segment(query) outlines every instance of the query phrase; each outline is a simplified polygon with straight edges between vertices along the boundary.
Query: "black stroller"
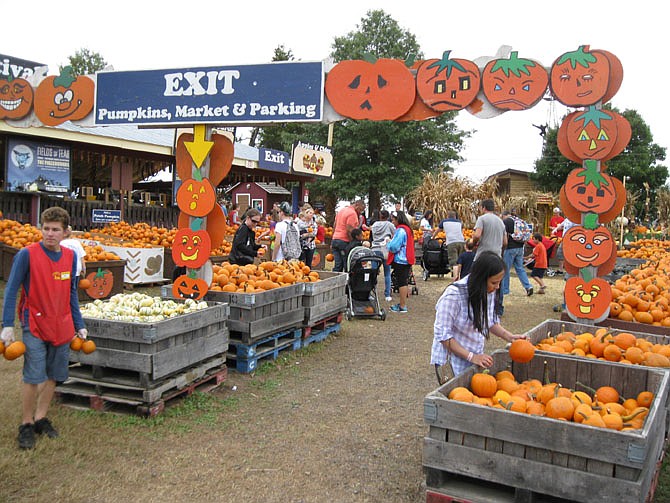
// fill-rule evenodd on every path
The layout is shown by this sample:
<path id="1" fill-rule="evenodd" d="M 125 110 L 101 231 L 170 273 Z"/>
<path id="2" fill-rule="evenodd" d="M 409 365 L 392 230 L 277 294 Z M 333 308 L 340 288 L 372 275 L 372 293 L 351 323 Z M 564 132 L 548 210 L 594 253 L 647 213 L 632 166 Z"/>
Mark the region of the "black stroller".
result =
<path id="1" fill-rule="evenodd" d="M 421 262 L 423 273 L 422 273 L 424 281 L 428 280 L 431 274 L 441 277 L 451 272 L 451 268 L 449 265 L 447 247 L 441 240 L 435 239 L 429 239 L 424 244 Z"/>
<path id="2" fill-rule="evenodd" d="M 378 317 L 382 320 L 386 320 L 386 312 L 380 306 L 376 290 L 378 272 L 383 267 L 383 259 L 366 247 L 360 246 L 352 249 L 347 259 L 348 281 L 346 289 L 348 300 L 348 305 L 345 315 L 347 320 L 357 317 Z"/>
<path id="3" fill-rule="evenodd" d="M 413 295 L 418 295 L 419 291 L 416 282 L 412 268 L 410 269 L 408 280 L 408 287 L 411 287 L 410 294 Z M 395 270 L 392 269 L 391 275 L 392 285 L 392 291 L 396 293 L 400 292 L 396 277 Z"/>

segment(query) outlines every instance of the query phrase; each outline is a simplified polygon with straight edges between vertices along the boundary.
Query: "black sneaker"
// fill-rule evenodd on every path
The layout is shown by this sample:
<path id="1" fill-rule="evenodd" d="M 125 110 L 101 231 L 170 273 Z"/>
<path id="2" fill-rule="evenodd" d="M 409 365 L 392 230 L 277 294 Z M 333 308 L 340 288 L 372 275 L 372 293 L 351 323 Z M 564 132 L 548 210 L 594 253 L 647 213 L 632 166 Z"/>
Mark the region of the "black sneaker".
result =
<path id="1" fill-rule="evenodd" d="M 533 287 L 529 287 L 531 288 L 526 289 L 526 292 L 527 296 L 532 296 L 533 294 Z"/>
<path id="2" fill-rule="evenodd" d="M 30 423 L 26 423 L 19 426 L 18 444 L 20 449 L 33 449 L 35 445 L 35 431 L 34 424 Z"/>
<path id="3" fill-rule="evenodd" d="M 44 434 L 50 438 L 57 438 L 59 435 L 58 431 L 52 425 L 48 418 L 45 417 L 35 422 L 34 429 L 35 433 L 40 434 Z"/>

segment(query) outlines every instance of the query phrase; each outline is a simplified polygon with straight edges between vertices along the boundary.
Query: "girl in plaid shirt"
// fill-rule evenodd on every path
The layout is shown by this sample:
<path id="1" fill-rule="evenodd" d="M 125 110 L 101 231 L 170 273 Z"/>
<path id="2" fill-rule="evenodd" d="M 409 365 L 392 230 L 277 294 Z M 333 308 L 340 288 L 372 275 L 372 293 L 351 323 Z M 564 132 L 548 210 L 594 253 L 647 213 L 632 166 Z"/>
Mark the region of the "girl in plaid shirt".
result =
<path id="1" fill-rule="evenodd" d="M 496 292 L 499 288 L 505 271 L 504 261 L 493 252 L 484 252 L 475 261 L 468 276 L 448 286 L 438 301 L 436 307 L 436 317 L 434 327 L 434 340 L 431 352 L 431 365 L 444 365 L 449 354 L 454 375 L 458 375 L 474 364 L 488 369 L 493 363 L 492 357 L 484 352 L 485 343 L 491 333 L 508 342 L 525 337 L 524 335 L 513 334 L 500 325 L 499 316 L 495 313 L 497 300 Z"/>

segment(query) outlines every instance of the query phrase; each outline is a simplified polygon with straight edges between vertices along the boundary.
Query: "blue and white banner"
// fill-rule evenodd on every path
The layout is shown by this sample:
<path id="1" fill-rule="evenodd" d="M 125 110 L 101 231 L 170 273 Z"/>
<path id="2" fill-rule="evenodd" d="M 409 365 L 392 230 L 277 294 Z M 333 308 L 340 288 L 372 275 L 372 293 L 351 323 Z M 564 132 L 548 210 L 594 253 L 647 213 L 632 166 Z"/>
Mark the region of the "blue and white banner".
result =
<path id="1" fill-rule="evenodd" d="M 255 124 L 279 122 L 318 122 L 322 119 L 324 75 L 322 62 L 279 62 L 270 64 L 120 72 L 98 72 L 96 86 L 95 125 L 129 124 L 162 125 L 214 123 L 222 125 Z"/>
<path id="2" fill-rule="evenodd" d="M 35 192 L 68 193 L 70 189 L 70 146 L 41 143 L 17 138 L 9 138 L 7 142 L 7 167 L 6 190 L 12 191 Z"/>
<path id="3" fill-rule="evenodd" d="M 259 155 L 258 168 L 285 173 L 289 173 L 290 167 L 290 154 L 287 152 L 271 149 L 259 148 Z"/>

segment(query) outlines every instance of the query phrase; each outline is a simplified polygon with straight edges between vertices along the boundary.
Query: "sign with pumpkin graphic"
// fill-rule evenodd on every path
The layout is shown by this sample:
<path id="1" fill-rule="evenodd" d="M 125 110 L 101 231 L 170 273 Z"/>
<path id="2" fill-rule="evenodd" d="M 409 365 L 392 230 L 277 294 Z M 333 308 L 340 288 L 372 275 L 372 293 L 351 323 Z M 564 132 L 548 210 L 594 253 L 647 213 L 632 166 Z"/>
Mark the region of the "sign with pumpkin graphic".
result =
<path id="1" fill-rule="evenodd" d="M 608 316 L 611 298 L 611 288 L 608 282 L 601 278 L 593 278 L 589 280 L 579 277 L 570 277 L 566 282 L 564 293 L 567 311 L 571 318 L 575 320 L 583 319 L 590 320 L 596 323 L 603 320 Z"/>
<path id="2" fill-rule="evenodd" d="M 90 284 L 85 290 L 86 294 L 93 299 L 102 299 L 106 298 L 111 294 L 114 283 L 114 276 L 111 270 L 98 268 L 97 271 L 89 273 L 86 278 Z"/>
<path id="3" fill-rule="evenodd" d="M 0 78 L 0 119 L 19 119 L 24 117 L 32 110 L 34 95 L 33 89 L 28 81 L 22 78 L 13 78 L 9 76 L 6 78 Z"/>
<path id="4" fill-rule="evenodd" d="M 95 85 L 92 79 L 86 76 L 75 77 L 72 72 L 72 67 L 66 65 L 58 76 L 49 76 L 44 79 L 35 90 L 35 113 L 40 121 L 46 126 L 55 126 L 65 122 L 83 119 L 93 110 L 95 90 Z"/>
<path id="5" fill-rule="evenodd" d="M 534 60 L 518 57 L 518 51 L 512 51 L 509 58 L 494 59 L 487 64 L 482 72 L 482 89 L 485 96 L 493 106 L 504 110 L 525 110 L 531 108 L 541 100 L 544 95 L 548 85 L 549 77 L 546 69 Z"/>

